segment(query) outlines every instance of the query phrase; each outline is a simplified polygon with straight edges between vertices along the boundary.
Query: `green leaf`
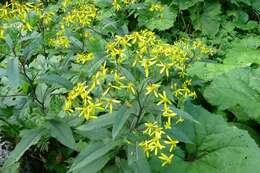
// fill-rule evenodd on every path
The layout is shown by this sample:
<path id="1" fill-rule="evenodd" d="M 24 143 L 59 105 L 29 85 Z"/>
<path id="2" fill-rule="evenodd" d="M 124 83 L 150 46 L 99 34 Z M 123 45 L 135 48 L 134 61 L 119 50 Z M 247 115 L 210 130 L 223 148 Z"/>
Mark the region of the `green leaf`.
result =
<path id="1" fill-rule="evenodd" d="M 71 82 L 65 78 L 59 75 L 55 74 L 46 74 L 42 76 L 39 79 L 39 80 L 47 82 L 51 84 L 55 83 L 56 84 L 60 85 L 67 89 L 72 89 L 73 87 L 73 86 L 72 82 Z"/>
<path id="2" fill-rule="evenodd" d="M 99 56 L 96 58 L 87 65 L 87 71 L 86 69 L 88 76 L 92 76 L 101 66 L 105 61 L 105 58 L 103 57 L 99 57 Z"/>
<path id="3" fill-rule="evenodd" d="M 116 115 L 115 118 L 114 125 L 113 123 L 112 135 L 113 139 L 115 139 L 124 125 L 127 121 L 130 115 L 135 112 L 135 106 L 133 106 L 130 108 L 129 108 L 125 105 L 123 105 L 119 110 Z"/>
<path id="4" fill-rule="evenodd" d="M 188 74 L 193 77 L 196 76 L 203 80 L 207 81 L 211 80 L 220 75 L 227 72 L 239 67 L 247 67 L 252 65 L 253 64 L 260 64 L 260 59 L 259 57 L 260 51 L 254 48 L 241 47 L 243 46 L 241 45 L 236 47 L 235 47 L 227 51 L 225 59 L 223 60 L 223 64 L 213 63 L 199 62 L 195 62 L 192 66 L 192 67 L 188 69 Z M 256 40 L 252 40 L 251 47 L 253 46 L 253 43 L 257 43 Z M 246 44 L 248 41 L 244 40 Z"/>
<path id="5" fill-rule="evenodd" d="M 23 55 L 26 60 L 30 59 L 34 51 L 35 53 L 39 47 L 42 46 L 43 43 L 41 42 L 43 42 L 41 38 L 40 36 L 39 38 L 39 34 L 37 37 L 33 39 L 29 45 L 25 47 L 23 51 Z"/>
<path id="6" fill-rule="evenodd" d="M 219 16 L 221 13 L 221 5 L 218 3 L 212 2 L 214 3 L 208 3 L 204 6 L 204 10 L 202 14 L 200 15 L 197 13 L 198 9 L 196 8 L 191 11 L 191 17 L 195 29 L 198 30 L 202 31 L 202 33 L 207 34 L 213 36 L 215 36 L 219 30 L 220 24 L 220 16 Z"/>
<path id="7" fill-rule="evenodd" d="M 8 167 L 4 167 L 0 168 L 0 172 L 3 173 L 20 173 L 20 164 L 21 163 L 17 162 L 13 164 Z"/>
<path id="8" fill-rule="evenodd" d="M 242 4 L 240 3 L 243 3 L 250 6 L 251 4 L 251 0 L 231 0 L 231 3 L 233 3 L 239 6 Z"/>
<path id="9" fill-rule="evenodd" d="M 128 147 L 127 153 L 128 163 L 130 167 L 134 170 L 134 173 L 151 173 L 150 165 L 149 164 L 145 156 L 144 152 L 138 145 L 138 143 L 134 144 L 129 144 Z"/>
<path id="10" fill-rule="evenodd" d="M 69 39 L 73 45 L 79 48 L 79 49 L 83 49 L 83 45 L 80 40 L 79 40 L 75 37 L 70 35 L 69 38 Z"/>
<path id="11" fill-rule="evenodd" d="M 206 81 L 212 80 L 213 79 L 217 76 L 229 71 L 237 67 L 235 65 L 225 64 L 210 63 L 202 62 L 195 62 L 192 66 L 192 67 L 188 69 L 188 74 L 192 77 L 197 76 L 197 77 Z"/>
<path id="12" fill-rule="evenodd" d="M 215 79 L 213 81 L 205 90 L 203 94 L 206 99 L 212 104 L 220 107 L 220 109 L 225 110 L 227 109 L 233 112 L 238 119 L 242 120 L 246 120 L 251 119 L 256 120 L 260 123 L 260 98 L 259 91 L 260 82 L 259 78 L 260 74 L 260 70 L 240 69 L 236 69 L 234 70 L 219 76 Z"/>
<path id="13" fill-rule="evenodd" d="M 75 160 L 69 171 L 69 172 L 78 171 L 82 169 L 87 167 L 90 164 L 97 159 L 99 159 L 105 155 L 111 150 L 120 144 L 120 142 L 118 141 L 109 141 L 105 143 L 98 143 L 90 144 L 90 145 L 86 147 L 86 149 L 81 152 Z"/>
<path id="14" fill-rule="evenodd" d="M 96 129 L 97 129 L 112 125 L 113 124 L 115 119 L 115 115 L 117 114 L 117 111 L 113 111 L 115 112 L 110 113 L 100 116 L 96 119 L 88 122 L 78 127 L 77 130 L 84 131 L 90 131 Z"/>
<path id="15" fill-rule="evenodd" d="M 248 173 L 260 172 L 260 151 L 254 140 L 249 136 L 247 131 L 241 130 L 234 126 L 230 126 L 221 116 L 210 113 L 201 107 L 190 104 L 186 106 L 186 110 L 201 123 L 197 124 L 190 124 L 190 129 L 192 129 L 191 138 L 194 144 L 194 148 L 193 153 L 189 152 L 182 157 L 175 155 L 175 159 L 172 164 L 167 167 L 163 167 L 159 169 L 159 173 L 170 173 L 174 172 L 183 173 L 243 173 L 247 172 Z M 160 163 L 157 159 L 153 159 L 150 164 L 155 171 L 157 166 L 158 167 Z"/>
<path id="16" fill-rule="evenodd" d="M 59 120 L 53 119 L 49 120 L 48 120 L 46 125 L 50 131 L 49 132 L 51 136 L 55 138 L 60 142 L 66 146 L 72 149 L 74 149 L 75 145 L 75 141 L 70 127 L 65 123 Z"/>
<path id="17" fill-rule="evenodd" d="M 19 77 L 19 63 L 18 58 L 11 58 L 13 59 L 9 59 L 7 67 L 7 71 L 6 71 L 10 86 L 15 87 L 13 88 L 17 88 L 19 85 L 20 78 Z"/>
<path id="18" fill-rule="evenodd" d="M 260 55 L 260 50 L 255 49 L 251 48 L 236 47 L 231 49 L 227 52 L 226 57 L 223 62 L 225 64 L 230 64 L 235 65 L 239 67 L 242 67 L 249 66 L 253 63 L 260 64 L 260 60 L 259 53 Z"/>
<path id="19" fill-rule="evenodd" d="M 167 6 L 164 6 L 164 11 L 159 14 L 157 13 L 153 13 L 146 10 L 145 10 L 141 12 L 138 18 L 138 24 L 141 26 L 145 26 L 151 30 L 155 30 L 156 29 L 160 31 L 163 31 L 172 27 L 173 26 L 177 16 L 177 12 L 171 9 Z"/>
<path id="20" fill-rule="evenodd" d="M 4 167 L 8 167 L 10 166 L 19 160 L 25 152 L 26 151 L 33 145 L 37 144 L 40 139 L 42 135 L 43 130 L 41 129 L 32 129 L 30 130 L 24 130 L 22 133 L 22 137 L 21 141 L 17 144 L 15 148 L 10 154 L 4 165 Z"/>
<path id="21" fill-rule="evenodd" d="M 179 9 L 181 10 L 185 10 L 191 7 L 200 2 L 202 2 L 205 0 L 176 0 L 172 2 L 177 5 L 178 5 Z"/>
<path id="22" fill-rule="evenodd" d="M 6 42 L 10 49 L 11 50 L 13 50 L 14 44 L 13 46 L 13 41 L 9 34 L 5 34 L 4 39 L 5 37 L 5 42 Z"/>

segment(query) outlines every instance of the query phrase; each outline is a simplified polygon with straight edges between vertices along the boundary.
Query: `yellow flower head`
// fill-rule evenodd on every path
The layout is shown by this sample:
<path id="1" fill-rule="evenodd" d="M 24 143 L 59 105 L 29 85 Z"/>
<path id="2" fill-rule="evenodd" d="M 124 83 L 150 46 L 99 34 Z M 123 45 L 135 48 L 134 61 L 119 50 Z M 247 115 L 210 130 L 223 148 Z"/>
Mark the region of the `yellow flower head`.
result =
<path id="1" fill-rule="evenodd" d="M 165 166 L 166 164 L 170 164 L 172 161 L 174 155 L 172 154 L 169 156 L 165 155 L 167 154 L 161 153 L 161 156 L 157 157 L 162 161 L 163 161 L 162 166 Z"/>

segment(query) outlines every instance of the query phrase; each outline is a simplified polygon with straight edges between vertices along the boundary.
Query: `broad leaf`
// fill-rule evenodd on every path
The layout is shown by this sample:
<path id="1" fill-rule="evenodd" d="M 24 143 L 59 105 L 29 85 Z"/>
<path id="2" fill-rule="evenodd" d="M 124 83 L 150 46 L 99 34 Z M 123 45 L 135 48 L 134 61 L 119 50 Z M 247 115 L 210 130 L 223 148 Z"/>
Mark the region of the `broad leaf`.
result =
<path id="1" fill-rule="evenodd" d="M 13 59 L 9 59 L 7 69 L 6 71 L 10 86 L 11 86 L 15 88 L 19 86 L 19 63 L 18 58 L 11 58 Z"/>
<path id="2" fill-rule="evenodd" d="M 51 84 L 57 84 L 61 86 L 62 86 L 67 89 L 71 89 L 73 88 L 73 84 L 70 81 L 63 77 L 59 75 L 55 74 L 46 74 L 42 76 L 38 79 L 46 82 L 47 82 Z"/>
<path id="3" fill-rule="evenodd" d="M 54 119 L 52 119 L 47 121 L 47 127 L 48 127 L 50 131 L 50 135 L 55 138 L 60 142 L 66 146 L 70 147 L 70 148 L 74 149 L 75 145 L 75 141 L 70 127 L 68 125 L 61 121 Z"/>
<path id="4" fill-rule="evenodd" d="M 134 171 L 134 173 L 151 173 L 150 167 L 148 162 L 143 151 L 138 145 L 138 143 L 134 144 L 129 144 L 128 147 L 127 154 L 128 160 L 128 164 Z"/>
<path id="5" fill-rule="evenodd" d="M 221 13 L 221 5 L 218 3 L 216 3 L 212 2 L 214 3 L 209 3 L 205 4 L 203 14 L 199 15 L 197 15 L 197 8 L 193 9 L 191 17 L 194 25 L 195 29 L 198 30 L 202 31 L 202 33 L 207 34 L 212 36 L 216 35 L 219 30 L 220 24 L 220 16 L 219 16 Z"/>
<path id="6" fill-rule="evenodd" d="M 238 119 L 245 120 L 251 119 L 256 120 L 260 123 L 260 97 L 259 93 L 260 79 L 259 81 L 260 71 L 256 70 L 251 71 L 250 69 L 237 69 L 222 75 L 213 80 L 213 82 L 205 89 L 204 94 L 205 98 L 212 104 L 218 106 L 223 110 L 227 109 L 234 112 Z"/>
<path id="7" fill-rule="evenodd" d="M 81 152 L 75 160 L 73 164 L 70 169 L 70 172 L 73 172 L 78 171 L 86 167 L 98 159 L 102 158 L 105 155 L 111 150 L 117 146 L 121 144 L 120 143 L 119 141 L 109 141 L 105 143 L 94 143 L 87 146 L 86 149 Z"/>
<path id="8" fill-rule="evenodd" d="M 84 131 L 90 131 L 96 129 L 97 129 L 108 126 L 113 124 L 115 119 L 115 115 L 117 114 L 117 111 L 115 111 L 110 114 L 110 113 L 100 116 L 96 119 L 88 122 L 85 124 L 78 127 L 77 130 Z"/>
<path id="9" fill-rule="evenodd" d="M 135 112 L 135 106 L 133 106 L 130 108 L 129 108 L 125 105 L 123 105 L 117 113 L 115 117 L 115 120 L 113 125 L 112 134 L 113 139 L 115 139 L 124 125 L 127 121 L 130 115 Z"/>
<path id="10" fill-rule="evenodd" d="M 145 26 L 151 30 L 155 30 L 156 29 L 162 31 L 168 29 L 172 27 L 175 21 L 177 16 L 177 12 L 173 10 L 166 6 L 164 6 L 164 10 L 160 14 L 156 13 L 154 14 L 146 10 L 141 13 L 140 14 L 138 18 L 138 22 L 140 26 Z"/>
<path id="11" fill-rule="evenodd" d="M 231 70 L 237 67 L 235 65 L 225 64 L 210 63 L 202 62 L 195 62 L 192 66 L 192 67 L 188 69 L 188 74 L 193 77 L 196 76 L 201 79 L 207 81 L 214 79 L 215 77 Z"/>
<path id="12" fill-rule="evenodd" d="M 4 167 L 8 167 L 18 161 L 27 150 L 33 145 L 37 144 L 37 143 L 40 139 L 42 135 L 42 129 L 32 129 L 30 130 L 24 130 L 22 134 L 22 138 L 20 142 L 17 144 L 15 148 L 10 154 L 4 165 Z"/>
<path id="13" fill-rule="evenodd" d="M 253 63 L 260 64 L 260 60 L 259 53 L 260 55 L 260 50 L 255 49 L 251 48 L 235 47 L 237 48 L 230 49 L 226 55 L 226 58 L 225 58 L 223 63 L 226 64 L 230 64 L 242 67 L 246 66 L 250 66 Z"/>
<path id="14" fill-rule="evenodd" d="M 203 0 L 176 0 L 172 2 L 177 5 L 179 5 L 177 6 L 181 9 L 179 10 L 185 10 L 200 2 L 205 1 Z"/>
<path id="15" fill-rule="evenodd" d="M 181 156 L 175 154 L 175 159 L 172 164 L 167 167 L 158 168 L 160 163 L 157 159 L 152 160 L 151 165 L 154 169 L 154 172 L 167 173 L 177 172 L 182 173 L 246 173 L 244 172 L 251 173 L 260 172 L 260 151 L 254 140 L 248 135 L 248 132 L 241 130 L 234 126 L 229 126 L 224 120 L 221 116 L 210 113 L 201 107 L 189 104 L 186 109 L 186 110 L 201 123 L 197 124 L 190 124 L 190 129 L 192 129 L 191 138 L 194 144 L 194 148 L 193 153 L 188 153 Z"/>

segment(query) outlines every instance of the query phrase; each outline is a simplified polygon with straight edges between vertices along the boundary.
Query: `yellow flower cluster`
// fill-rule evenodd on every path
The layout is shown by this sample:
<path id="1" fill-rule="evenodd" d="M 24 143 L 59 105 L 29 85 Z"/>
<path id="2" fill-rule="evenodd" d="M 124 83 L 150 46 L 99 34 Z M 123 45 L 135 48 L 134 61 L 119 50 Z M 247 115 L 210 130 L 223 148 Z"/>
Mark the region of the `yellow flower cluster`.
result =
<path id="1" fill-rule="evenodd" d="M 0 7 L 0 19 L 5 20 L 15 19 L 19 21 L 22 25 L 22 30 L 28 31 L 32 31 L 32 27 L 30 23 L 27 20 L 27 15 L 28 15 L 30 11 L 35 11 L 38 15 L 40 10 L 39 10 L 42 3 L 30 3 L 32 2 L 19 3 L 19 2 L 15 0 L 11 0 L 10 2 L 6 2 L 5 5 L 1 6 Z"/>
<path id="2" fill-rule="evenodd" d="M 196 93 L 190 90 L 191 84 L 191 80 L 187 79 L 186 71 L 190 66 L 193 61 L 199 60 L 199 57 L 196 57 L 194 52 L 198 49 L 203 54 L 207 54 L 211 51 L 202 42 L 194 41 L 194 42 L 187 39 L 182 39 L 172 44 L 168 44 L 157 38 L 153 32 L 146 30 L 135 32 L 124 36 L 116 36 L 115 39 L 107 44 L 107 53 L 111 62 L 118 65 L 122 65 L 127 62 L 134 67 L 139 67 L 143 69 L 144 75 L 148 82 L 145 94 L 147 96 L 154 96 L 158 106 L 162 105 L 162 110 L 161 117 L 164 119 L 162 127 L 157 122 L 151 123 L 146 123 L 146 129 L 144 130 L 144 134 L 148 135 L 149 139 L 141 142 L 140 145 L 144 150 L 148 157 L 152 151 L 156 155 L 160 153 L 159 159 L 163 161 L 163 165 L 170 163 L 173 158 L 173 154 L 167 155 L 164 151 L 167 145 L 171 146 L 169 151 L 171 152 L 178 142 L 170 137 L 165 135 L 164 129 L 168 129 L 172 128 L 173 119 L 178 123 L 183 121 L 182 117 L 177 115 L 172 109 L 173 103 L 177 100 L 189 97 L 196 97 Z M 174 83 L 169 91 L 164 90 L 161 86 L 160 82 L 156 83 L 150 82 L 158 76 L 158 71 L 161 75 L 161 78 L 179 77 L 183 82 L 180 86 Z M 168 139 L 166 141 L 162 142 L 163 137 Z M 175 96 L 175 98 L 168 97 L 171 96 Z M 154 10 L 157 8 L 155 5 Z"/>
<path id="3" fill-rule="evenodd" d="M 85 64 L 90 61 L 94 59 L 94 54 L 92 53 L 80 53 L 76 55 L 76 63 L 81 64 Z"/>
<path id="4" fill-rule="evenodd" d="M 118 11 L 122 9 L 124 7 L 130 4 L 133 4 L 139 1 L 137 0 L 112 0 L 112 4 L 115 10 Z"/>
<path id="5" fill-rule="evenodd" d="M 95 5 L 87 3 L 77 3 L 79 4 L 75 5 L 71 11 L 69 11 L 63 19 L 64 20 L 64 24 L 68 26 L 74 27 L 74 28 L 79 26 L 82 27 L 86 27 L 90 25 L 93 21 L 95 18 L 97 13 L 97 9 L 95 6 Z"/>
<path id="6" fill-rule="evenodd" d="M 199 49 L 202 53 L 209 54 L 213 55 L 212 54 L 214 53 L 213 50 L 205 46 L 205 44 L 200 40 L 196 40 L 194 41 L 192 46 L 195 48 Z"/>
<path id="7" fill-rule="evenodd" d="M 84 83 L 78 83 L 68 94 L 64 107 L 64 111 L 71 113 L 75 111 L 80 111 L 80 115 L 85 117 L 86 120 L 88 120 L 96 118 L 97 111 L 106 111 L 111 113 L 113 110 L 113 104 L 120 104 L 120 101 L 111 97 L 110 92 L 114 90 L 118 91 L 123 89 L 130 90 L 134 92 L 133 84 L 127 82 L 124 76 L 120 74 L 117 70 L 113 70 L 109 71 L 109 70 L 106 66 L 106 61 L 96 73 L 92 76 L 88 86 Z M 95 97 L 95 100 L 92 96 L 93 92 L 96 88 L 101 87 L 101 85 L 106 79 L 106 75 L 113 75 L 113 81 L 110 81 L 106 86 L 103 91 L 100 95 Z M 75 107 L 75 105 L 83 105 L 79 107 Z M 83 62 L 85 60 L 83 56 Z M 78 101 L 77 98 L 81 98 Z M 73 104 L 75 102 L 78 104 Z M 87 54 L 91 55 L 92 53 Z"/>
<path id="8" fill-rule="evenodd" d="M 65 103 L 64 110 L 68 112 L 73 112 L 73 101 L 79 97 L 81 100 L 82 98 L 82 106 L 78 107 L 75 107 L 75 110 L 81 111 L 80 116 L 86 117 L 84 118 L 87 120 L 95 119 L 97 111 L 102 111 L 105 109 L 102 107 L 102 103 L 99 99 L 95 100 L 90 96 L 90 91 L 88 87 L 85 83 L 78 83 L 68 94 L 67 99 Z"/>
<path id="9" fill-rule="evenodd" d="M 164 10 L 164 6 L 162 4 L 158 3 L 155 3 L 151 4 L 151 5 L 149 9 L 149 11 L 154 12 L 162 12 Z"/>
<path id="10" fill-rule="evenodd" d="M 79 83 L 69 92 L 65 103 L 64 110 L 70 112 L 79 111 L 81 116 L 85 117 L 86 120 L 96 119 L 100 111 L 112 112 L 114 108 L 115 104 L 121 104 L 116 98 L 123 93 L 130 94 L 132 99 L 137 98 L 140 93 L 144 91 L 145 97 L 152 97 L 154 102 L 160 107 L 161 111 L 162 125 L 157 122 L 150 122 L 145 124 L 146 128 L 143 132 L 146 138 L 139 144 L 144 150 L 148 158 L 152 153 L 157 156 L 162 162 L 163 166 L 170 163 L 173 159 L 174 155 L 172 153 L 178 142 L 178 141 L 166 134 L 165 130 L 172 128 L 173 122 L 178 123 L 183 121 L 182 117 L 178 115 L 173 108 L 173 103 L 177 100 L 189 97 L 195 97 L 196 93 L 190 90 L 191 84 L 191 80 L 187 79 L 186 74 L 186 69 L 190 66 L 191 62 L 200 59 L 195 57 L 194 50 L 201 50 L 202 53 L 206 53 L 206 46 L 202 44 L 197 44 L 186 39 L 182 39 L 172 44 L 168 44 L 157 38 L 155 34 L 147 30 L 138 32 L 134 32 L 130 34 L 122 36 L 117 36 L 110 42 L 106 46 L 107 57 L 104 58 L 104 62 L 94 75 L 89 76 L 88 86 L 86 83 Z M 143 75 L 141 80 L 146 81 L 142 88 L 142 91 L 139 91 L 139 87 L 134 84 L 135 81 L 129 81 L 127 75 L 120 69 L 129 63 L 134 68 L 141 69 Z M 76 55 L 76 62 L 84 64 L 95 59 L 92 53 L 80 53 Z M 178 78 L 181 84 L 174 83 L 167 86 L 161 86 L 164 80 L 171 77 Z M 158 79 L 159 72 L 162 80 Z"/>
<path id="11" fill-rule="evenodd" d="M 70 46 L 70 42 L 69 38 L 65 35 L 65 27 L 62 25 L 61 24 L 61 28 L 59 32 L 57 32 L 56 37 L 52 39 L 49 40 L 49 44 L 52 46 L 56 47 L 67 48 Z"/>
<path id="12" fill-rule="evenodd" d="M 134 32 L 131 34 L 123 36 L 116 36 L 115 40 L 107 44 L 107 52 L 111 58 L 117 61 L 117 63 L 121 63 L 126 60 L 130 61 L 134 66 L 138 64 L 142 66 L 144 70 L 146 78 L 150 77 L 150 71 L 154 71 L 159 68 L 160 73 L 164 74 L 168 77 L 175 72 L 182 78 L 186 76 L 185 73 L 186 69 L 190 66 L 190 61 L 197 58 L 193 56 L 194 49 L 199 49 L 203 53 L 207 54 L 211 50 L 203 44 L 196 44 L 197 41 L 194 43 L 187 40 L 182 40 L 178 41 L 174 44 L 170 44 L 166 43 L 161 40 L 156 38 L 155 34 L 150 31 L 144 30 L 140 32 Z M 132 57 L 127 56 L 127 52 L 133 51 L 134 56 Z M 196 45 L 196 47 L 192 46 Z"/>
<path id="13" fill-rule="evenodd" d="M 149 137 L 148 138 L 148 139 L 140 143 L 139 146 L 143 148 L 147 157 L 149 157 L 151 152 L 153 152 L 156 157 L 157 155 L 159 159 L 163 162 L 162 165 L 163 166 L 171 163 L 174 155 L 170 153 L 174 150 L 174 149 L 179 141 L 176 140 L 167 135 L 166 134 L 163 129 L 163 128 L 159 126 L 156 122 L 152 123 L 145 123 L 146 129 L 142 132 Z M 164 153 L 167 152 L 168 154 Z M 159 157 L 158 155 L 159 153 Z"/>
<path id="14" fill-rule="evenodd" d="M 184 81 L 184 82 L 181 87 L 178 87 L 177 84 L 175 84 L 173 90 L 174 88 L 174 93 L 177 98 L 183 98 L 190 97 L 195 98 L 197 97 L 196 92 L 190 90 L 189 88 L 191 85 L 191 80 L 188 80 Z"/>
<path id="15" fill-rule="evenodd" d="M 20 3 L 15 0 L 11 0 L 10 2 L 6 2 L 6 4 L 1 7 L 0 12 L 0 18 L 3 19 L 7 20 L 18 17 L 20 19 L 24 21 L 25 21 L 26 18 L 29 11 L 34 10 L 34 11 L 38 11 L 39 5 L 40 7 L 41 3 L 34 4 L 34 3 L 27 2 L 23 3 Z"/>
<path id="16" fill-rule="evenodd" d="M 43 22 L 44 25 L 48 25 L 50 22 L 51 24 L 52 18 L 55 14 L 56 13 L 49 11 L 47 11 L 43 13 L 40 17 L 40 18 Z"/>

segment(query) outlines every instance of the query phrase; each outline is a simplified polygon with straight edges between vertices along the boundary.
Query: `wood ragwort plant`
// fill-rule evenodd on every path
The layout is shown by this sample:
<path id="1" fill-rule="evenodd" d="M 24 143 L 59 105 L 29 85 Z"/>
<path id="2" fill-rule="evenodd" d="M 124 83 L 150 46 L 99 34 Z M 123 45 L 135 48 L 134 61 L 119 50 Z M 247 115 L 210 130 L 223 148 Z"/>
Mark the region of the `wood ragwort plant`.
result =
<path id="1" fill-rule="evenodd" d="M 228 11 L 221 5 L 228 4 L 230 9 L 234 9 L 258 6 L 257 1 L 242 1 L 232 0 L 232 2 L 193 0 L 174 1 L 140 0 L 95 0 L 33 0 L 24 1 L 13 0 L 2 2 L 0 12 L 0 100 L 0 133 L 14 145 L 0 171 L 5 172 L 23 172 L 28 163 L 31 172 L 112 173 L 128 172 L 132 173 L 163 173 L 167 172 L 190 173 L 230 173 L 259 172 L 260 151 L 256 143 L 257 135 L 241 122 L 249 120 L 259 122 L 259 115 L 257 111 L 257 80 L 258 70 L 247 64 L 258 64 L 257 47 L 246 49 L 250 53 L 243 56 L 235 52 L 240 50 L 236 40 L 229 44 L 229 40 L 236 37 L 236 28 L 245 32 L 257 33 L 257 17 L 253 16 L 251 22 L 246 20 L 247 12 L 222 14 Z M 238 122 L 227 123 L 229 110 L 238 118 Z M 248 91 L 246 100 L 229 88 L 233 88 L 240 93 Z M 225 57 L 221 65 L 216 57 L 221 56 Z M 206 45 L 205 38 L 215 49 Z M 244 81 L 250 81 L 251 90 Z M 236 26 L 229 26 L 236 21 Z M 234 102 L 231 97 L 237 98 Z M 208 108 L 210 112 L 201 106 Z"/>

